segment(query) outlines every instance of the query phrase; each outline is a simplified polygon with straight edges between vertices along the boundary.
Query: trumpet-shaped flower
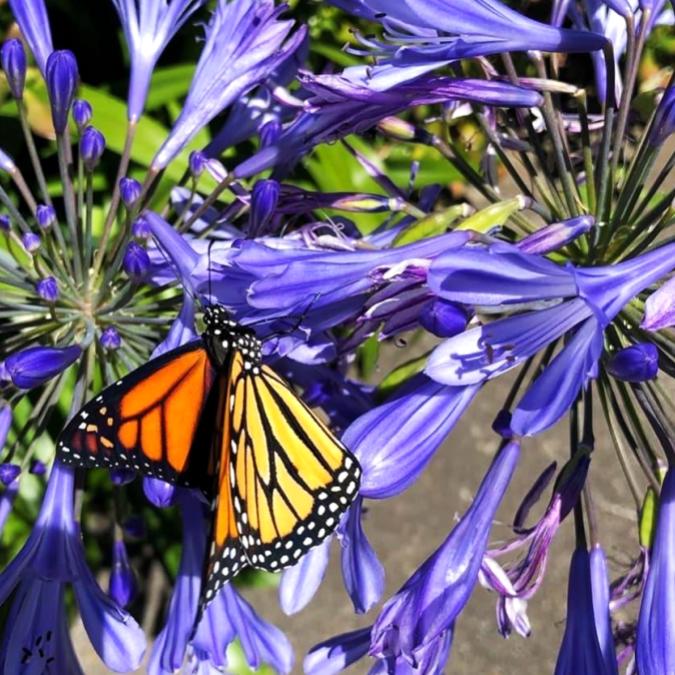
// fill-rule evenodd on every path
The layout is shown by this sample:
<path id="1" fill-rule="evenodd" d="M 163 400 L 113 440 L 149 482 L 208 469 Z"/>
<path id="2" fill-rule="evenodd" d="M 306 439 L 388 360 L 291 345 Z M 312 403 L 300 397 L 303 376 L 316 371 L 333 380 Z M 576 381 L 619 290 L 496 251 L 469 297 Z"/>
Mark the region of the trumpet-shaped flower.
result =
<path id="1" fill-rule="evenodd" d="M 37 63 L 44 77 L 46 74 L 48 57 L 53 51 L 52 39 L 48 16 L 44 0 L 10 0 L 10 7 Z"/>

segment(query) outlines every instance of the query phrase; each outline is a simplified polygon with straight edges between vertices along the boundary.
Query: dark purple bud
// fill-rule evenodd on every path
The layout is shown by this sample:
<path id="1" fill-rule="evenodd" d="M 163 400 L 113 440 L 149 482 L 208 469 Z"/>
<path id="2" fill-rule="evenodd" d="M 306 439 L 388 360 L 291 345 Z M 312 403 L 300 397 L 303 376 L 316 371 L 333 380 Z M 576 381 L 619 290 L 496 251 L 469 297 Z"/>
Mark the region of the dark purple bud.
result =
<path id="1" fill-rule="evenodd" d="M 420 324 L 429 332 L 439 337 L 450 337 L 462 332 L 465 328 L 467 324 L 468 318 L 466 311 L 460 306 L 452 302 L 440 298 L 436 298 L 425 305 L 422 310 L 420 316 Z"/>
<path id="2" fill-rule="evenodd" d="M 200 177 L 204 170 L 208 161 L 207 156 L 202 152 L 198 151 L 194 151 L 190 153 L 189 160 L 189 165 L 192 175 L 196 178 Z"/>
<path id="3" fill-rule="evenodd" d="M 0 464 L 0 480 L 5 486 L 9 486 L 19 475 L 21 472 L 21 467 L 15 464 L 9 463 Z"/>
<path id="4" fill-rule="evenodd" d="M 37 206 L 36 213 L 36 219 L 39 226 L 42 230 L 48 230 L 56 221 L 56 213 L 54 207 L 50 205 L 41 204 Z"/>
<path id="5" fill-rule="evenodd" d="M 72 116 L 75 123 L 80 131 L 88 124 L 92 117 L 92 113 L 93 113 L 91 104 L 87 100 L 81 99 L 76 99 L 73 103 L 72 112 Z"/>
<path id="6" fill-rule="evenodd" d="M 38 296 L 49 303 L 53 303 L 57 301 L 59 297 L 59 287 L 57 281 L 54 277 L 50 276 L 37 282 L 36 289 Z"/>
<path id="7" fill-rule="evenodd" d="M 30 389 L 41 385 L 62 372 L 76 361 L 81 356 L 81 350 L 79 346 L 74 345 L 66 348 L 31 347 L 10 355 L 5 362 L 6 367 L 10 377 L 15 386 L 21 389 Z"/>
<path id="8" fill-rule="evenodd" d="M 278 181 L 271 180 L 261 180 L 256 183 L 253 189 L 251 197 L 251 232 L 255 234 L 260 234 L 264 232 L 266 227 L 274 215 L 279 199 L 280 187 Z"/>
<path id="9" fill-rule="evenodd" d="M 545 226 L 517 243 L 518 248 L 525 253 L 536 254 L 543 254 L 560 249 L 583 234 L 589 232 L 596 222 L 592 216 L 581 216 Z"/>
<path id="10" fill-rule="evenodd" d="M 123 541 L 117 540 L 113 544 L 112 566 L 109 584 L 109 595 L 119 606 L 123 608 L 129 605 L 135 595 L 137 590 L 135 576 L 128 559 L 126 548 Z"/>
<path id="11" fill-rule="evenodd" d="M 39 249 L 41 244 L 41 240 L 40 236 L 34 233 L 29 232 L 22 235 L 22 243 L 24 247 L 29 253 L 33 253 Z"/>
<path id="12" fill-rule="evenodd" d="M 140 281 L 146 274 L 150 267 L 150 259 L 148 254 L 144 248 L 135 242 L 130 242 L 127 247 L 123 260 L 123 266 L 125 271 L 130 278 L 135 281 Z"/>
<path id="13" fill-rule="evenodd" d="M 30 466 L 29 470 L 31 474 L 39 476 L 45 475 L 46 471 L 46 465 L 41 461 L 37 459 L 33 459 Z"/>
<path id="14" fill-rule="evenodd" d="M 119 349 L 122 341 L 120 334 L 113 326 L 109 326 L 103 330 L 100 339 L 101 345 L 106 349 L 112 351 Z"/>
<path id="15" fill-rule="evenodd" d="M 47 60 L 46 71 L 46 80 L 51 106 L 53 123 L 57 134 L 63 134 L 67 125 L 68 117 L 78 84 L 79 76 L 77 63 L 74 54 L 68 50 L 59 50 L 51 53 Z"/>
<path id="16" fill-rule="evenodd" d="M 492 430 L 504 438 L 513 438 L 513 433 L 510 427 L 511 423 L 511 413 L 507 410 L 503 409 L 499 411 L 492 424 Z"/>
<path id="17" fill-rule="evenodd" d="M 141 194 L 142 186 L 138 181 L 132 178 L 125 177 L 120 180 L 119 188 L 122 200 L 127 207 L 130 208 L 134 206 Z"/>
<path id="18" fill-rule="evenodd" d="M 136 219 L 132 225 L 132 234 L 134 238 L 141 240 L 145 240 L 149 239 L 152 233 L 147 218 L 142 215 Z"/>
<path id="19" fill-rule="evenodd" d="M 22 99 L 25 83 L 27 63 L 25 50 L 22 42 L 18 39 L 10 39 L 3 44 L 0 53 L 0 59 L 12 94 L 15 99 Z"/>
<path id="20" fill-rule="evenodd" d="M 10 229 L 11 223 L 10 218 L 6 215 L 2 214 L 4 215 L 0 215 L 0 231 L 8 232 Z"/>
<path id="21" fill-rule="evenodd" d="M 141 515 L 132 515 L 127 518 L 122 525 L 123 530 L 125 535 L 132 538 L 139 539 L 144 538 L 146 534 L 146 528 L 145 521 Z"/>
<path id="22" fill-rule="evenodd" d="M 261 147 L 263 148 L 274 145 L 278 142 L 282 130 L 282 126 L 279 120 L 274 119 L 263 124 L 259 131 L 260 141 Z"/>
<path id="23" fill-rule="evenodd" d="M 143 482 L 143 488 L 146 498 L 155 506 L 161 508 L 166 508 L 172 504 L 175 494 L 175 487 L 172 485 L 160 479 L 149 477 L 144 477 Z"/>
<path id="24" fill-rule="evenodd" d="M 123 468 L 110 469 L 110 478 L 112 483 L 117 486 L 127 485 L 135 479 L 137 474 L 134 470 Z"/>
<path id="25" fill-rule="evenodd" d="M 613 354 L 607 363 L 606 370 L 617 379 L 629 382 L 639 382 L 654 379 L 658 371 L 658 349 L 653 343 L 639 343 L 623 349 Z"/>
<path id="26" fill-rule="evenodd" d="M 80 142 L 80 153 L 85 167 L 89 172 L 93 171 L 98 164 L 106 146 L 105 138 L 102 133 L 92 126 L 88 126 L 83 132 Z"/>

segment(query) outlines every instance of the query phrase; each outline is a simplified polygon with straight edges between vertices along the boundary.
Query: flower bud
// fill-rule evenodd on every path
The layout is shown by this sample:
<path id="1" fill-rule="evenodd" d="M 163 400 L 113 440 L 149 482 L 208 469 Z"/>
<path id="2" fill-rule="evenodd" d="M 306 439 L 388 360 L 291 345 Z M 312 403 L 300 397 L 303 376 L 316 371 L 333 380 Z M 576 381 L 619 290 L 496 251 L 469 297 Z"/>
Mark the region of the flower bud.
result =
<path id="1" fill-rule="evenodd" d="M 261 126 L 259 132 L 261 149 L 273 145 L 277 143 L 281 134 L 282 128 L 280 121 L 276 119 L 272 119 Z"/>
<path id="2" fill-rule="evenodd" d="M 76 361 L 81 356 L 81 350 L 79 346 L 74 345 L 66 348 L 30 347 L 10 355 L 5 362 L 8 373 L 14 385 L 20 389 L 30 389 L 41 385 L 62 372 Z"/>
<path id="3" fill-rule="evenodd" d="M 6 215 L 2 214 L 4 215 L 0 215 L 0 231 L 8 232 L 10 229 L 11 223 L 10 218 Z"/>
<path id="4" fill-rule="evenodd" d="M 11 463 L 4 463 L 0 465 L 0 480 L 5 486 L 9 486 L 19 475 L 21 472 L 21 466 Z"/>
<path id="5" fill-rule="evenodd" d="M 78 84 L 79 76 L 77 62 L 72 52 L 68 50 L 59 50 L 51 53 L 47 60 L 46 71 L 46 80 L 52 111 L 52 118 L 56 134 L 63 134 L 66 128 L 70 110 Z"/>
<path id="6" fill-rule="evenodd" d="M 650 132 L 647 141 L 654 147 L 661 146 L 664 142 L 675 130 L 675 85 L 671 84 L 664 93 L 655 113 Z"/>
<path id="7" fill-rule="evenodd" d="M 72 113 L 73 120 L 80 131 L 89 123 L 92 117 L 92 106 L 87 100 L 81 99 L 77 99 L 73 102 Z"/>
<path id="8" fill-rule="evenodd" d="M 112 351 L 119 349 L 122 341 L 119 332 L 112 326 L 107 326 L 102 332 L 100 339 L 101 345 L 106 349 Z"/>
<path id="9" fill-rule="evenodd" d="M 134 238 L 141 240 L 145 240 L 149 239 L 152 233 L 147 219 L 144 215 L 140 215 L 132 224 L 132 234 Z"/>
<path id="10" fill-rule="evenodd" d="M 4 446 L 12 424 L 12 409 L 10 405 L 3 401 L 0 405 L 0 451 Z M 3 379 L 2 375 L 0 372 L 0 383 Z"/>
<path id="11" fill-rule="evenodd" d="M 545 226 L 517 243 L 518 248 L 525 253 L 534 254 L 545 254 L 561 248 L 580 236 L 590 231 L 595 224 L 595 219 L 591 216 L 581 216 Z"/>
<path id="12" fill-rule="evenodd" d="M 467 324 L 468 317 L 466 311 L 458 305 L 440 298 L 436 298 L 428 303 L 424 306 L 420 315 L 420 324 L 429 332 L 439 337 L 450 337 L 456 335 L 464 330 Z"/>
<path id="13" fill-rule="evenodd" d="M 133 207 L 141 195 L 142 186 L 138 181 L 132 178 L 125 177 L 121 179 L 119 184 L 121 197 L 125 205 L 129 208 Z"/>
<path id="14" fill-rule="evenodd" d="M 513 433 L 510 428 L 512 415 L 507 409 L 500 409 L 492 424 L 492 429 L 503 438 L 509 439 L 513 437 Z"/>
<path id="15" fill-rule="evenodd" d="M 172 504 L 175 494 L 175 487 L 172 485 L 160 479 L 149 477 L 144 477 L 143 482 L 143 488 L 146 498 L 155 506 L 161 508 L 166 508 Z"/>
<path id="16" fill-rule="evenodd" d="M 125 485 L 131 483 L 136 477 L 137 473 L 133 470 L 125 468 L 116 468 L 110 470 L 110 477 L 111 481 L 114 485 L 119 486 Z"/>
<path id="17" fill-rule="evenodd" d="M 112 566 L 109 584 L 109 596 L 122 608 L 128 606 L 133 599 L 137 591 L 135 575 L 128 559 L 126 548 L 123 541 L 117 540 L 113 544 Z"/>
<path id="18" fill-rule="evenodd" d="M 629 382 L 639 382 L 654 379 L 658 371 L 658 348 L 653 344 L 648 342 L 632 345 L 613 354 L 606 365 L 607 372 L 617 379 Z"/>
<path id="19" fill-rule="evenodd" d="M 675 277 L 673 277 L 665 283 L 647 298 L 645 305 L 645 311 L 643 319 L 640 325 L 642 329 L 650 331 L 655 331 L 675 325 Z"/>
<path id="20" fill-rule="evenodd" d="M 38 296 L 42 299 L 51 304 L 56 302 L 59 297 L 59 289 L 57 281 L 53 276 L 49 276 L 37 282 L 36 289 Z"/>
<path id="21" fill-rule="evenodd" d="M 36 219 L 39 226 L 42 230 L 48 230 L 56 221 L 56 213 L 54 207 L 50 205 L 41 204 L 37 206 L 36 213 Z"/>
<path id="22" fill-rule="evenodd" d="M 207 156 L 203 152 L 199 151 L 194 151 L 190 153 L 189 160 L 189 165 L 190 171 L 195 178 L 199 178 L 203 172 L 205 168 L 208 161 Z"/>
<path id="23" fill-rule="evenodd" d="M 258 234 L 262 234 L 274 215 L 278 203 L 280 191 L 280 187 L 278 182 L 274 180 L 259 180 L 254 186 L 251 197 L 251 233 Z"/>
<path id="24" fill-rule="evenodd" d="M 41 240 L 40 236 L 34 233 L 30 232 L 22 235 L 21 239 L 23 245 L 27 252 L 33 253 L 39 249 L 41 244 Z"/>
<path id="25" fill-rule="evenodd" d="M 150 266 L 150 259 L 148 254 L 144 248 L 135 242 L 130 242 L 127 247 L 123 260 L 123 267 L 128 276 L 135 281 L 141 281 L 148 271 Z"/>
<path id="26" fill-rule="evenodd" d="M 33 459 L 30 466 L 29 470 L 31 474 L 38 476 L 45 475 L 46 471 L 46 466 L 43 462 L 38 459 Z"/>
<path id="27" fill-rule="evenodd" d="M 22 99 L 25 84 L 27 63 L 25 50 L 22 42 L 18 39 L 10 39 L 3 44 L 0 53 L 0 59 L 13 97 L 18 100 Z"/>
<path id="28" fill-rule="evenodd" d="M 92 172 L 98 164 L 106 146 L 105 138 L 102 133 L 92 126 L 88 126 L 83 132 L 80 142 L 80 151 L 83 163 L 87 171 Z"/>

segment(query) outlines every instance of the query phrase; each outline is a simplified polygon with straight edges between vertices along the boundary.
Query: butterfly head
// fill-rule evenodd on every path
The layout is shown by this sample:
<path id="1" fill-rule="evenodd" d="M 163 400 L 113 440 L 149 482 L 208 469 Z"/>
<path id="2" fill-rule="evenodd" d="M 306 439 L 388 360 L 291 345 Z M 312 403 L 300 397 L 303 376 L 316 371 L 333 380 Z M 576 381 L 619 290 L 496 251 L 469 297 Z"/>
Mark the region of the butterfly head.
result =
<path id="1" fill-rule="evenodd" d="M 204 320 L 206 328 L 204 338 L 212 361 L 219 367 L 224 367 L 228 361 L 228 356 L 233 349 L 241 352 L 244 359 L 244 365 L 248 364 L 247 369 L 257 369 L 262 361 L 261 348 L 261 342 L 256 336 L 253 330 L 236 322 L 224 306 L 216 304 L 204 308 Z"/>

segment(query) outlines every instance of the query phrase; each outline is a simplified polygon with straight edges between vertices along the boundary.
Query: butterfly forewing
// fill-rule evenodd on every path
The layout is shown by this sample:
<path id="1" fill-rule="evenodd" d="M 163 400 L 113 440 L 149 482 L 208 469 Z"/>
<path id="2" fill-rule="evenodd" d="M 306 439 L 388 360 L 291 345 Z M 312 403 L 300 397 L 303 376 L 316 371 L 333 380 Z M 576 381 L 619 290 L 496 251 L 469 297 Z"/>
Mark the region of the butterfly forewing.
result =
<path id="1" fill-rule="evenodd" d="M 58 456 L 63 463 L 86 467 L 126 468 L 182 485 L 195 486 L 194 479 L 202 473 L 193 465 L 199 458 L 191 451 L 203 411 L 215 378 L 215 372 L 203 342 L 199 340 L 167 353 L 145 365 L 109 387 L 89 403 L 71 420 L 62 433 L 57 444 Z"/>

